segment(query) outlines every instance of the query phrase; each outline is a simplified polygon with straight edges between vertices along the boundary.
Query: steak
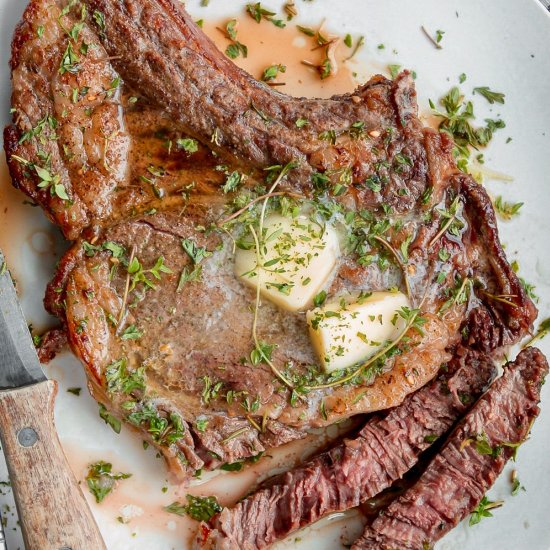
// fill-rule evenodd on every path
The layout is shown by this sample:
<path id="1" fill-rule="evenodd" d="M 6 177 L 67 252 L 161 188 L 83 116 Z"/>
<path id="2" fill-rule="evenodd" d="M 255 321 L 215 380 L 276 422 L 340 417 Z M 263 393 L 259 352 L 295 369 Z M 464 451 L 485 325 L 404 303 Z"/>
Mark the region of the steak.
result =
<path id="1" fill-rule="evenodd" d="M 508 264 L 498 240 L 494 213 L 487 192 L 454 165 L 451 138 L 423 126 L 418 118 L 413 79 L 406 71 L 392 81 L 377 75 L 354 93 L 327 100 L 299 100 L 275 92 L 230 64 L 194 24 L 181 6 L 162 0 L 72 2 L 32 0 L 14 37 L 12 56 L 14 122 L 5 132 L 5 146 L 13 182 L 35 200 L 75 243 L 63 259 L 46 297 L 46 307 L 63 321 L 69 343 L 84 364 L 92 392 L 108 413 L 124 420 L 163 453 L 173 471 L 186 481 L 199 471 L 249 457 L 302 436 L 312 427 L 325 426 L 356 414 L 392 408 L 432 379 L 464 338 L 470 346 L 499 356 L 504 346 L 519 340 L 531 327 L 537 311 Z M 304 312 L 284 313 L 267 301 L 253 314 L 254 293 L 232 273 L 234 246 L 250 223 L 256 223 L 273 174 L 282 178 L 271 209 L 313 208 L 318 222 L 345 224 L 347 243 L 327 290 L 328 296 L 398 287 L 407 291 L 422 320 L 388 356 L 343 383 L 320 372 L 310 344 Z M 283 369 L 289 382 L 283 384 L 269 364 L 252 360 L 252 327 L 270 343 L 271 363 Z M 186 137 L 188 133 L 216 149 L 213 153 Z M 300 116 L 310 123 L 300 130 L 295 123 Z"/>
<path id="2" fill-rule="evenodd" d="M 437 379 L 408 397 L 402 404 L 383 416 L 372 416 L 354 439 L 349 439 L 314 458 L 302 466 L 266 482 L 254 493 L 231 508 L 226 508 L 208 525 L 202 524 L 198 531 L 196 547 L 227 549 L 238 548 L 245 550 L 264 548 L 331 513 L 348 510 L 373 497 L 399 479 L 416 464 L 421 453 L 427 449 L 463 415 L 491 381 L 496 372 L 493 360 L 481 353 L 459 348 L 456 355 Z"/>
<path id="3" fill-rule="evenodd" d="M 392 147 L 392 155 L 401 151 L 415 161 L 401 176 L 392 174 L 381 197 L 377 196 L 376 200 L 392 201 L 398 208 L 405 209 L 413 205 L 427 186 L 427 157 L 439 154 L 441 176 L 453 166 L 452 160 L 441 152 L 440 137 L 422 127 L 416 116 L 416 97 L 410 74 L 405 74 L 392 83 L 379 76 L 351 94 L 327 100 L 293 98 L 277 92 L 264 83 L 258 82 L 224 56 L 188 15 L 182 4 L 168 0 L 87 0 L 90 10 L 101 13 L 106 24 L 98 28 L 100 38 L 109 55 L 116 56 L 112 62 L 125 80 L 183 124 L 190 133 L 204 142 L 212 142 L 222 154 L 230 153 L 247 166 L 262 170 L 268 166 L 295 161 L 298 165 L 291 176 L 300 187 L 309 186 L 311 172 L 333 170 L 349 169 L 354 182 L 362 182 L 374 172 L 373 167 L 380 159 L 377 153 L 387 135 L 385 130 L 390 127 L 396 134 Z M 366 140 L 351 139 L 355 126 L 370 137 Z M 408 190 L 407 198 L 397 200 L 397 190 L 404 187 Z M 297 119 L 305 119 L 310 123 L 299 129 L 296 124 Z"/>
<path id="4" fill-rule="evenodd" d="M 500 473 L 509 459 L 515 455 L 517 448 L 527 437 L 532 424 L 539 412 L 540 389 L 548 370 L 548 364 L 541 352 L 535 348 L 528 348 L 519 354 L 515 361 L 506 365 L 504 374 L 476 404 L 450 436 L 443 449 L 435 458 L 417 483 L 389 506 L 366 530 L 361 538 L 354 543 L 351 549 L 388 550 L 396 548 L 414 550 L 429 548 L 475 508 Z"/>
<path id="5" fill-rule="evenodd" d="M 4 148 L 13 183 L 42 207 L 52 222 L 59 226 L 67 238 L 74 241 L 86 227 L 108 225 L 157 208 L 182 208 L 182 193 L 196 180 L 223 183 L 223 173 L 213 169 L 217 162 L 206 147 L 198 145 L 197 151 L 190 153 L 177 147 L 177 140 L 185 137 L 167 114 L 147 104 L 139 95 L 124 86 L 96 35 L 82 20 L 81 4 L 68 12 L 63 12 L 66 1 L 32 0 L 26 10 L 14 36 L 11 55 L 13 124 L 4 129 Z M 35 167 L 46 169 L 52 177 L 57 176 L 69 199 L 65 200 L 52 191 L 52 187 L 38 187 L 42 181 Z M 78 60 L 72 64 L 64 62 L 69 46 Z M 82 24 L 75 42 L 63 29 L 73 29 Z M 150 171 L 163 167 L 163 177 L 155 177 Z"/>

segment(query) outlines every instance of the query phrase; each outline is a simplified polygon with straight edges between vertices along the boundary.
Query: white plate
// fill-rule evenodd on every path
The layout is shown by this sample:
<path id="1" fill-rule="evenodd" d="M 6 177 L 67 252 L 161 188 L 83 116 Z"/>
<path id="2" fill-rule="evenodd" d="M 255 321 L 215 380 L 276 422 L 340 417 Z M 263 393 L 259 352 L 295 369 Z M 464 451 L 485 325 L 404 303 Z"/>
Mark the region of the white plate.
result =
<path id="1" fill-rule="evenodd" d="M 513 183 L 487 182 L 490 192 L 515 202 L 526 202 L 517 220 L 501 224 L 501 235 L 510 259 L 519 260 L 522 275 L 537 288 L 541 320 L 550 315 L 550 262 L 547 256 L 550 231 L 550 189 L 547 182 L 550 171 L 550 18 L 537 0 L 461 0 L 376 1 L 354 0 L 297 2 L 300 23 L 314 27 L 326 16 L 328 29 L 341 34 L 366 35 L 366 45 L 357 56 L 363 67 L 372 72 L 394 63 L 416 70 L 420 109 L 428 112 L 428 98 L 437 98 L 458 82 L 458 75 L 465 72 L 468 78 L 461 88 L 470 96 L 474 86 L 489 86 L 506 94 L 506 104 L 491 106 L 476 95 L 476 112 L 480 121 L 486 116 L 502 116 L 508 126 L 497 133 L 485 156 L 487 166 L 513 176 Z M 124 429 L 118 437 L 97 417 L 97 406 L 84 390 L 79 398 L 65 392 L 69 386 L 86 386 L 81 367 L 69 353 L 65 353 L 46 368 L 49 375 L 61 383 L 56 406 L 57 428 L 76 475 L 83 480 L 87 464 L 102 458 L 113 462 L 115 469 L 134 473 L 101 506 L 91 505 L 110 549 L 184 549 L 189 531 L 185 521 L 162 512 L 160 507 L 185 496 L 185 489 L 170 488 L 166 495 L 161 489 L 165 484 L 164 464 L 151 451 L 143 452 L 140 440 Z M 505 505 L 475 527 L 460 526 L 437 545 L 441 549 L 471 550 L 482 548 L 548 550 L 550 546 L 550 436 L 550 386 L 544 387 L 542 413 L 534 428 L 531 439 L 521 448 L 516 464 L 510 464 L 489 494 L 491 499 L 504 499 Z M 51 321 L 42 309 L 43 289 L 64 246 L 39 210 L 20 205 L 25 197 L 11 191 L 3 157 L 0 170 L 0 243 L 19 282 L 25 313 L 36 327 L 45 327 Z M 10 85 L 7 65 L 11 34 L 25 6 L 21 0 L 0 0 L 0 122 L 8 123 Z M 339 548 L 340 533 L 360 528 L 356 515 L 349 518 L 334 517 L 318 528 L 300 534 L 301 542 L 291 541 L 280 546 L 288 548 Z M 209 8 L 201 8 L 196 0 L 187 6 L 196 17 L 213 18 L 234 15 L 245 17 L 239 3 L 211 0 Z M 227 475 L 217 485 L 222 501 L 239 485 L 241 491 L 270 465 L 262 465 L 240 476 Z M 12 509 L 1 509 L 9 524 L 6 531 L 10 548 L 22 547 Z M 441 50 L 436 50 L 419 30 L 422 24 L 433 33 L 438 29 L 445 30 Z M 142 513 L 124 526 L 116 520 L 122 506 L 134 504 Z M 509 473 L 515 467 L 526 490 L 513 498 L 510 493 Z M 271 0 L 264 5 L 277 9 L 283 2 Z M 550 337 L 540 345 L 550 355 Z M 284 453 L 278 455 L 279 466 L 286 461 Z M 250 44 L 250 56 L 255 56 L 254 44 Z M 5 468 L 0 479 L 6 480 Z M 383 42 L 385 49 L 376 48 Z"/>

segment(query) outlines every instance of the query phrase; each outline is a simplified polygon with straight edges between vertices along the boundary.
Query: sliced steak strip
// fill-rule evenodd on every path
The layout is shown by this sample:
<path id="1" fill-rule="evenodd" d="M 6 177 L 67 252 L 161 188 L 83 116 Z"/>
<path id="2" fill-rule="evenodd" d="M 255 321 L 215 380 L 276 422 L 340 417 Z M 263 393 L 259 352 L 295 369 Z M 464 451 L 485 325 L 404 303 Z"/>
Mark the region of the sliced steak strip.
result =
<path id="1" fill-rule="evenodd" d="M 452 434 L 443 449 L 433 461 L 417 483 L 389 506 L 373 523 L 353 546 L 353 550 L 390 550 L 397 549 L 421 550 L 428 548 L 462 520 L 477 506 L 486 492 L 490 488 L 508 460 L 515 452 L 514 446 L 522 442 L 527 436 L 532 423 L 539 411 L 540 388 L 548 371 L 548 364 L 541 352 L 535 348 L 528 348 L 520 353 L 515 361 L 506 366 L 504 375 L 496 381 Z M 482 437 L 494 450 L 494 454 L 481 454 L 477 451 L 475 439 Z"/>
<path id="2" fill-rule="evenodd" d="M 371 418 L 357 436 L 314 458 L 303 466 L 269 481 L 255 493 L 231 508 L 227 508 L 208 526 L 202 524 L 197 537 L 197 547 L 249 550 L 263 548 L 330 513 L 347 510 L 374 496 L 403 476 L 417 461 L 421 452 L 428 448 L 437 438 L 449 430 L 457 419 L 481 393 L 495 374 L 493 362 L 486 355 L 460 348 L 457 355 L 438 379 L 407 398 L 402 405 L 392 410 L 386 415 Z"/>

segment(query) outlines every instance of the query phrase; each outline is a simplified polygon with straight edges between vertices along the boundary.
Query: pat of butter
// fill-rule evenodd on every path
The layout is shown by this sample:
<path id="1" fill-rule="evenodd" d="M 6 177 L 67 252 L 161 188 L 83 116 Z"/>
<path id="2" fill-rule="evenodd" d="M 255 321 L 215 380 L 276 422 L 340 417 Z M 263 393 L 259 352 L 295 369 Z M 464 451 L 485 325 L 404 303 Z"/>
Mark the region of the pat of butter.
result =
<path id="1" fill-rule="evenodd" d="M 371 357 L 400 335 L 405 328 L 406 322 L 398 313 L 401 308 L 410 306 L 407 296 L 400 292 L 384 292 L 375 292 L 363 298 L 358 297 L 351 303 L 332 302 L 307 312 L 307 318 L 312 343 L 326 372 L 330 372 L 350 367 Z"/>
<path id="2" fill-rule="evenodd" d="M 264 223 L 264 238 L 262 266 L 257 265 L 256 246 L 249 250 L 238 249 L 236 253 L 234 269 L 237 276 L 245 283 L 256 288 L 259 283 L 262 295 L 286 310 L 295 311 L 305 308 L 320 290 L 332 272 L 339 254 L 338 236 L 333 227 L 329 225 L 322 227 L 314 223 L 306 215 L 300 215 L 294 218 L 287 217 L 277 214 L 266 216 Z"/>

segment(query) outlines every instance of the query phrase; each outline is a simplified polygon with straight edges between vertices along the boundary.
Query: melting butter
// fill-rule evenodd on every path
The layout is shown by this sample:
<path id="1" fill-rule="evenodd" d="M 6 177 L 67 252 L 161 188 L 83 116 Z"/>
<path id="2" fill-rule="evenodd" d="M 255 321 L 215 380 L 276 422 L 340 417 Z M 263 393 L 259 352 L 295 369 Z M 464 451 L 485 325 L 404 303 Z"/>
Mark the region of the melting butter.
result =
<path id="1" fill-rule="evenodd" d="M 336 263 L 339 253 L 338 235 L 331 225 L 320 226 L 305 215 L 299 215 L 293 218 L 271 213 L 264 221 L 264 234 L 260 246 L 261 254 L 259 266 L 256 246 L 252 245 L 249 250 L 237 249 L 234 267 L 236 275 L 245 283 L 256 288 L 259 284 L 261 295 L 290 312 L 302 309 L 309 305 L 328 279 Z"/>
<path id="2" fill-rule="evenodd" d="M 398 338 L 405 328 L 406 322 L 399 314 L 399 310 L 410 305 L 407 296 L 400 292 L 380 291 L 361 295 L 352 301 L 333 301 L 307 312 L 307 318 L 312 344 L 326 372 L 330 372 L 350 367 L 373 356 L 390 342 Z"/>

